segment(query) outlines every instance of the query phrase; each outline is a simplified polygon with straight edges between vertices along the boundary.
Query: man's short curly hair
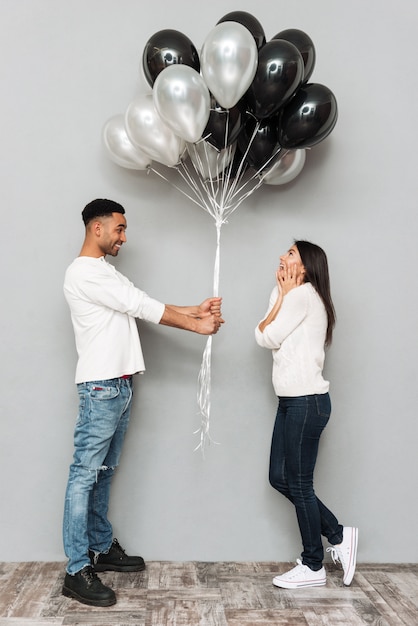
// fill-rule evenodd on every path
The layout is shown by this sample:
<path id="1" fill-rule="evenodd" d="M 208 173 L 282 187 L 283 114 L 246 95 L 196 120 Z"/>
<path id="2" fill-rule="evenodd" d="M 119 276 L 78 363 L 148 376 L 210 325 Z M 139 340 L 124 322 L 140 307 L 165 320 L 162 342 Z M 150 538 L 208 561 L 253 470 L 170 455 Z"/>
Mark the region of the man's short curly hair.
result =
<path id="1" fill-rule="evenodd" d="M 86 226 L 93 219 L 97 217 L 107 216 L 113 213 L 117 213 L 124 214 L 125 210 L 123 206 L 115 201 L 107 199 L 95 199 L 86 205 L 82 212 L 82 217 L 83 221 Z"/>

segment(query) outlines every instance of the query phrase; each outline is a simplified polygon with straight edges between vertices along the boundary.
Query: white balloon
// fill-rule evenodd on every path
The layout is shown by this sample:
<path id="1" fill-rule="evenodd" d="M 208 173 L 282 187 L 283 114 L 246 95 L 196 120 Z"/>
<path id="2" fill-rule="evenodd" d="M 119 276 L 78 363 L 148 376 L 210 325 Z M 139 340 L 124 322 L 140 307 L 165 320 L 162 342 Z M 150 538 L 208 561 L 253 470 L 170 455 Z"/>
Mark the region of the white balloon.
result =
<path id="1" fill-rule="evenodd" d="M 281 185 L 293 181 L 300 173 L 304 166 L 306 158 L 306 149 L 289 150 L 282 158 L 275 162 L 273 166 L 263 175 L 263 182 L 272 185 Z"/>
<path id="2" fill-rule="evenodd" d="M 114 116 L 107 121 L 103 129 L 102 136 L 104 145 L 110 159 L 118 165 L 127 169 L 144 170 L 148 168 L 151 163 L 151 158 L 132 143 L 128 137 L 124 123 L 124 115 L 120 114 Z"/>
<path id="3" fill-rule="evenodd" d="M 240 23 L 227 21 L 216 25 L 205 39 L 201 53 L 201 72 L 206 84 L 218 103 L 223 107 L 228 109 L 235 105 L 245 93 L 253 80 L 257 69 L 258 59 L 258 52 L 256 43 L 250 31 Z"/>
<path id="4" fill-rule="evenodd" d="M 204 180 L 214 180 L 223 172 L 233 158 L 235 151 L 235 144 L 220 151 L 216 149 L 213 145 L 205 141 L 195 143 L 186 143 L 187 151 L 194 166 L 197 171 Z"/>
<path id="5" fill-rule="evenodd" d="M 154 160 L 159 162 L 171 168 L 178 163 L 180 159 L 180 155 L 184 148 L 184 141 L 174 133 L 171 129 L 161 118 L 155 108 L 152 94 L 147 94 L 138 97 L 129 105 L 125 115 L 125 125 L 128 137 L 136 147 L 137 146 Z"/>
<path id="6" fill-rule="evenodd" d="M 176 135 L 181 137 L 188 142 L 195 142 L 200 139 L 208 121 L 210 113 L 210 93 L 201 75 L 194 68 L 181 64 L 175 64 L 167 67 L 158 74 L 153 87 L 153 98 L 156 109 L 160 116 Z"/>

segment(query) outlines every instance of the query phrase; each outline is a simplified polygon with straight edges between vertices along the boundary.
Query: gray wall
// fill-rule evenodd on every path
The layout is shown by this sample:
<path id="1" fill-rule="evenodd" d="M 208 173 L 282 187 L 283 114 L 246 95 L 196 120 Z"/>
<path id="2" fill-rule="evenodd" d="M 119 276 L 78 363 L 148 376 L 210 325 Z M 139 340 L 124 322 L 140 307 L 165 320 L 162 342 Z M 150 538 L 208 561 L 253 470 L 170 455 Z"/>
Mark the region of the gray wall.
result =
<path id="1" fill-rule="evenodd" d="M 110 162 L 101 145 L 101 127 L 113 114 L 122 113 L 143 87 L 139 64 L 146 41 L 156 31 L 170 27 L 186 33 L 199 48 L 217 21 L 230 10 L 247 10 L 262 22 L 268 39 L 288 26 L 305 30 L 316 44 L 317 61 L 312 80 L 330 86 L 339 101 L 339 121 L 330 137 L 309 152 L 304 170 L 294 182 L 284 187 L 263 186 L 242 205 L 222 229 L 220 291 L 224 298 L 225 326 L 213 341 L 211 433 L 219 445 L 210 446 L 205 458 L 194 450 L 199 419 L 196 402 L 197 378 L 206 338 L 173 329 L 139 323 L 148 371 L 137 381 L 132 423 L 112 495 L 111 513 L 116 535 L 129 550 L 140 551 L 146 559 L 181 560 L 294 560 L 301 550 L 294 511 L 267 483 L 268 453 L 277 400 L 270 383 L 271 355 L 254 344 L 253 328 L 265 310 L 279 254 L 296 238 L 307 238 L 322 245 L 328 253 L 338 324 L 325 371 L 331 382 L 333 415 L 322 441 L 316 476 L 317 491 L 345 524 L 360 526 L 359 560 L 379 562 L 417 561 L 416 521 L 417 517 L 417 297 L 413 282 L 416 269 L 417 122 L 416 40 L 417 4 L 411 0 L 396 4 L 359 0 L 343 3 L 332 0 L 233 3 L 217 0 L 200 4 L 185 0 L 174 3 L 143 3 L 132 0 L 109 1 L 3 0 L 0 5 L 2 236 L 0 503 L 0 560 L 64 560 L 61 542 L 61 518 L 77 403 L 74 379 L 76 356 L 69 314 L 61 291 L 65 268 L 79 252 L 83 234 L 80 212 L 87 201 L 100 196 L 115 198 L 127 207 L 128 240 L 115 265 L 157 299 L 180 304 L 197 303 L 211 293 L 216 231 L 209 215 L 154 176 L 125 170 Z"/>

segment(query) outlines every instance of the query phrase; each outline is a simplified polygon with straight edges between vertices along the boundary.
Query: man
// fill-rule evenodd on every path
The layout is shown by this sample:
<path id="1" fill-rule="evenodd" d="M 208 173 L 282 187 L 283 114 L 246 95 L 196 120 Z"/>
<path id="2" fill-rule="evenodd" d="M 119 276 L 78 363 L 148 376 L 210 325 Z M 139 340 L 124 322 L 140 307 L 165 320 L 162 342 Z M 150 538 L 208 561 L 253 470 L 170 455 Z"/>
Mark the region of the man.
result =
<path id="1" fill-rule="evenodd" d="M 66 270 L 64 285 L 64 293 L 70 308 L 78 357 L 75 380 L 79 396 L 79 412 L 74 435 L 74 457 L 70 469 L 65 501 L 63 530 L 64 546 L 68 561 L 62 593 L 86 604 L 96 606 L 109 606 L 117 602 L 114 591 L 102 583 L 96 572 L 108 570 L 119 571 L 140 571 L 146 567 L 142 557 L 127 555 L 112 534 L 112 527 L 107 517 L 111 479 L 120 457 L 123 442 L 128 424 L 132 398 L 132 376 L 145 370 L 144 362 L 135 318 L 208 335 L 216 333 L 223 322 L 221 315 L 221 298 L 208 298 L 200 305 L 183 307 L 163 304 L 140 290 L 106 261 L 106 256 L 117 256 L 121 247 L 126 241 L 126 228 L 125 209 L 112 200 L 98 199 L 89 203 L 82 212 L 85 229 L 85 238 L 80 254 Z"/>

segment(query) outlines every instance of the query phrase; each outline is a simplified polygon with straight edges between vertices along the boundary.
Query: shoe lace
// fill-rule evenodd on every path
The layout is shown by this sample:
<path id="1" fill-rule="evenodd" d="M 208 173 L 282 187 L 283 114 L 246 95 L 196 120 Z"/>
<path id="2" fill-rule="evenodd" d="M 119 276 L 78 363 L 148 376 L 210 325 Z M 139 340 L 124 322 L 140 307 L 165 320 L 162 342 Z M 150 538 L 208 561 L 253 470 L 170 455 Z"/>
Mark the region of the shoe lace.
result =
<path id="1" fill-rule="evenodd" d="M 119 543 L 117 539 L 115 538 L 114 537 L 112 544 L 112 549 L 118 552 L 121 556 L 125 556 L 126 554 L 126 552 Z"/>
<path id="2" fill-rule="evenodd" d="M 85 579 L 87 584 L 90 585 L 95 581 L 98 577 L 95 571 L 92 567 L 88 566 L 84 568 L 83 568 L 81 572 L 82 577 Z"/>
<path id="3" fill-rule="evenodd" d="M 335 565 L 338 561 L 339 563 L 340 561 L 341 565 L 344 565 L 344 556 L 342 552 L 338 547 L 333 546 L 326 548 L 326 552 L 330 552 L 331 554 L 332 559 Z"/>
<path id="4" fill-rule="evenodd" d="M 296 561 L 297 565 L 289 571 L 287 576 L 290 580 L 294 577 L 298 577 L 301 571 L 304 571 L 305 567 L 307 567 L 302 564 L 302 561 L 298 558 Z"/>

